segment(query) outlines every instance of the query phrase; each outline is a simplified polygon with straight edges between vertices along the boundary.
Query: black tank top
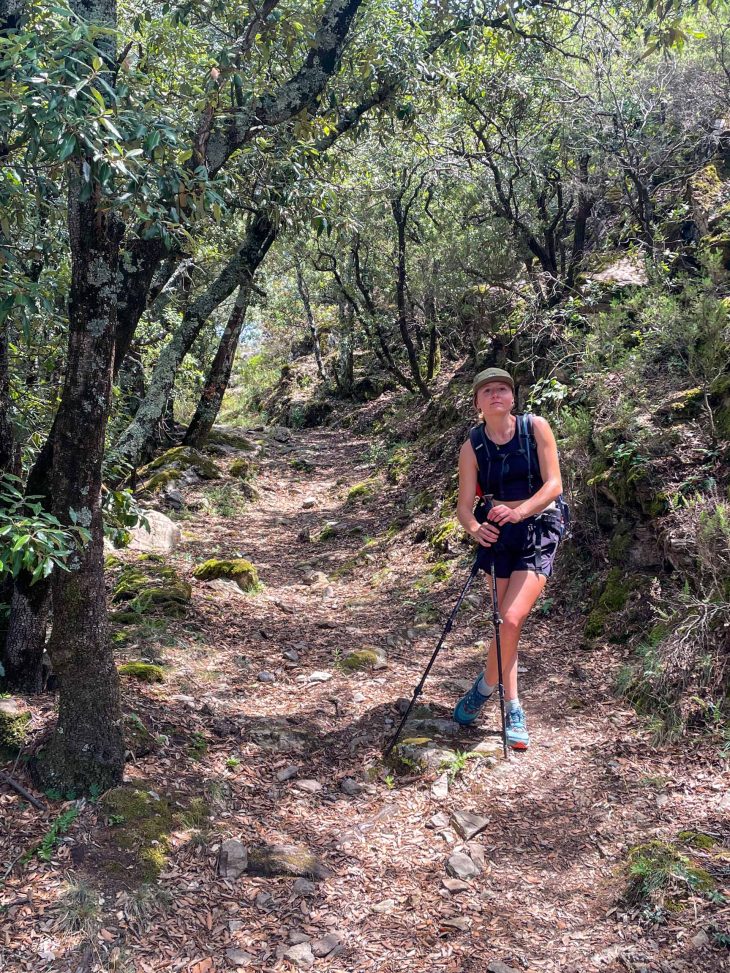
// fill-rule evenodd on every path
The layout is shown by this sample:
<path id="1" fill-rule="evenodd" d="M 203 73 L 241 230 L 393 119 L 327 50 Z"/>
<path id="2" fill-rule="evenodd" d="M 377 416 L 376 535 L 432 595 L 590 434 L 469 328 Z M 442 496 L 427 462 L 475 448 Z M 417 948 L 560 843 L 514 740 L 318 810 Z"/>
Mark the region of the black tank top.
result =
<path id="1" fill-rule="evenodd" d="M 516 415 L 515 432 L 509 443 L 499 445 L 491 441 L 486 433 L 485 426 L 481 423 L 470 431 L 470 440 L 478 462 L 478 482 L 482 495 L 493 495 L 496 500 L 522 501 L 535 494 L 543 485 L 536 445 L 532 429 L 531 415 Z"/>

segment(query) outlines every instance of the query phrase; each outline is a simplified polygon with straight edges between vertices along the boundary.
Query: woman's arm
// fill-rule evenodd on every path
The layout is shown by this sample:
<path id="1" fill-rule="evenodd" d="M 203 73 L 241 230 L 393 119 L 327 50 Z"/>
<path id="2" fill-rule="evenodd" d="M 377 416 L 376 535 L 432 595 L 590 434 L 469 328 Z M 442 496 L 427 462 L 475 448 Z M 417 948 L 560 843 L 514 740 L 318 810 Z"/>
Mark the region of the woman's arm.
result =
<path id="1" fill-rule="evenodd" d="M 490 512 L 489 519 L 499 524 L 518 523 L 535 514 L 539 513 L 562 493 L 562 486 L 557 447 L 553 433 L 548 422 L 544 418 L 533 416 L 533 429 L 537 447 L 538 458 L 543 485 L 534 495 L 513 508 L 500 504 L 495 505 Z"/>
<path id="2" fill-rule="evenodd" d="M 459 485 L 457 505 L 457 518 L 466 531 L 482 546 L 488 547 L 498 539 L 498 529 L 488 523 L 480 524 L 476 519 L 473 512 L 477 483 L 477 462 L 471 443 L 467 440 L 463 445 L 460 452 L 458 469 L 459 473 Z"/>

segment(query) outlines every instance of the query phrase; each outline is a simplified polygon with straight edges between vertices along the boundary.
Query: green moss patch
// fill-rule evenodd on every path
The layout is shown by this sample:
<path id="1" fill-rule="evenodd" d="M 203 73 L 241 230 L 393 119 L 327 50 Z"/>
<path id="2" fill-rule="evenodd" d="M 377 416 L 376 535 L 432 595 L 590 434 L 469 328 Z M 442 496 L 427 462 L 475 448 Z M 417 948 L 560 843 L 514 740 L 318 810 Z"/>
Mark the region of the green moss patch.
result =
<path id="1" fill-rule="evenodd" d="M 256 467 L 253 461 L 245 458 L 241 458 L 232 463 L 229 471 L 231 476 L 235 477 L 242 480 L 248 480 L 255 476 L 256 472 Z"/>
<path id="2" fill-rule="evenodd" d="M 352 672 L 370 669 L 383 665 L 385 655 L 374 648 L 367 648 L 365 647 L 351 652 L 345 656 L 341 663 L 341 669 Z"/>
<path id="3" fill-rule="evenodd" d="M 169 801 L 155 792 L 124 784 L 107 792 L 99 802 L 109 830 L 108 841 L 119 851 L 123 852 L 127 871 L 143 881 L 152 881 L 158 878 L 165 864 L 170 848 L 170 835 L 176 823 Z"/>
<path id="4" fill-rule="evenodd" d="M 718 844 L 718 840 L 714 837 L 705 833 L 691 829 L 680 831 L 677 837 L 677 841 L 682 844 L 687 845 L 693 848 L 704 850 L 708 850 L 714 847 Z"/>
<path id="5" fill-rule="evenodd" d="M 697 866 L 673 844 L 656 839 L 630 849 L 627 866 L 629 882 L 625 895 L 627 901 L 637 904 L 648 904 L 664 907 L 670 902 L 677 903 L 691 894 L 708 895 L 715 890 L 715 882 L 707 871 Z"/>
<path id="6" fill-rule="evenodd" d="M 258 590 L 260 584 L 256 568 L 252 563 L 247 560 L 240 558 L 236 559 L 210 559 L 197 566 L 192 575 L 199 580 L 213 580 L 221 578 L 234 581 L 242 591 L 250 592 Z"/>
<path id="7" fill-rule="evenodd" d="M 192 586 L 180 578 L 172 567 L 166 566 L 160 557 L 143 555 L 135 564 L 123 569 L 112 592 L 112 601 L 116 602 L 125 601 L 129 602 L 129 611 L 114 614 L 113 620 L 125 624 L 133 623 L 139 614 L 155 611 L 178 618 L 184 614 L 192 596 Z"/>
<path id="8" fill-rule="evenodd" d="M 164 681 L 164 671 L 160 666 L 139 661 L 132 661 L 118 666 L 118 672 L 122 675 L 130 676 L 140 681 L 148 683 L 160 683 Z"/>
<path id="9" fill-rule="evenodd" d="M 347 492 L 346 499 L 346 504 L 352 504 L 370 499 L 375 496 L 377 489 L 377 481 L 371 479 L 356 484 L 349 488 Z"/>
<path id="10" fill-rule="evenodd" d="M 31 712 L 17 700 L 10 698 L 0 699 L 0 759 L 13 759 L 26 741 L 28 726 L 31 719 Z"/>
<path id="11" fill-rule="evenodd" d="M 631 575 L 624 575 L 620 568 L 612 568 L 609 573 L 597 599 L 595 606 L 588 616 L 584 630 L 584 636 L 588 639 L 594 639 L 607 634 L 612 616 L 621 611 L 625 606 L 630 593 L 636 588 L 637 578 Z M 625 640 L 620 632 L 613 632 L 611 640 L 619 642 Z"/>
<path id="12" fill-rule="evenodd" d="M 159 470 L 167 470 L 181 472 L 188 469 L 193 469 L 202 479 L 218 479 L 221 475 L 218 466 L 210 459 L 194 448 L 183 446 L 179 446 L 171 449 L 155 459 L 140 471 L 140 477 L 143 478 Z"/>

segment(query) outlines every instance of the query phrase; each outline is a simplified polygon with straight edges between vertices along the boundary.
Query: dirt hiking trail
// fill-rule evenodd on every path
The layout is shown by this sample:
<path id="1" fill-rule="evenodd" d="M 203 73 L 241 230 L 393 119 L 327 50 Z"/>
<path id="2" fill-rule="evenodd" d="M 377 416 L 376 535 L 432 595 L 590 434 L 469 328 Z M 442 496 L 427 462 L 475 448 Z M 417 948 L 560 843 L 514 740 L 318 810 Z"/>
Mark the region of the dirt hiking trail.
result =
<path id="1" fill-rule="evenodd" d="M 533 744 L 527 752 L 501 759 L 498 705 L 489 704 L 477 729 L 462 730 L 449 721 L 455 701 L 480 669 L 479 641 L 491 636 L 483 574 L 431 672 L 398 766 L 383 765 L 382 748 L 399 717 L 398 701 L 410 697 L 468 572 L 468 549 L 436 569 L 417 527 L 395 531 L 403 496 L 369 460 L 369 441 L 344 431 L 247 432 L 262 442 L 255 500 L 244 502 L 226 470 L 243 454 L 233 448 L 214 458 L 226 478 L 196 484 L 185 491 L 182 544 L 165 561 L 194 586 L 188 614 L 119 644 L 122 658 L 150 660 L 164 667 L 164 682 L 145 684 L 123 678 L 124 705 L 158 740 L 154 750 L 129 761 L 125 782 L 169 797 L 173 805 L 203 807 L 195 820 L 173 829 L 155 893 L 141 892 L 104 864 L 113 856 L 101 805 L 86 804 L 46 863 L 37 858 L 13 869 L 0 893 L 0 964 L 4 970 L 192 971 L 309 969 L 353 973 L 508 973 L 514 971 L 673 973 L 727 969 L 728 954 L 712 935 L 729 921 L 727 904 L 696 892 L 654 924 L 624 900 L 630 849 L 653 839 L 673 841 L 686 830 L 713 835 L 712 847 L 690 850 L 721 890 L 730 884 L 727 783 L 720 758 L 706 743 L 654 746 L 644 722 L 611 692 L 623 648 L 584 651 L 581 616 L 557 614 L 551 600 L 552 581 L 523 632 L 519 687 Z M 2 792 L 0 813 L 13 832 L 2 840 L 9 862 L 44 834 L 53 817 L 18 809 L 18 796 Z M 68 882 L 82 879 L 103 892 L 99 922 L 91 934 L 70 927 L 59 904 Z M 192 570 L 207 558 L 246 557 L 258 570 L 262 590 L 244 594 L 232 582 L 194 580 Z M 50 718 L 51 696 L 34 705 L 34 719 Z M 249 864 L 241 874 L 234 861 L 243 845 Z"/>

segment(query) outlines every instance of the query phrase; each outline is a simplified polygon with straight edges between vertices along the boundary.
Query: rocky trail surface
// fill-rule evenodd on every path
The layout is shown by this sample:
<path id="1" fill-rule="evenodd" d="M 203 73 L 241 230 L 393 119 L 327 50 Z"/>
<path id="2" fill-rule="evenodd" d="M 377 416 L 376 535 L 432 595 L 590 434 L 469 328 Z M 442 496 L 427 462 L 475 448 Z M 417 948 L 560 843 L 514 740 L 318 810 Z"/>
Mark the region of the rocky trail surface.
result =
<path id="1" fill-rule="evenodd" d="M 584 651 L 580 615 L 556 615 L 548 593 L 526 626 L 520 660 L 521 693 L 533 742 L 528 752 L 501 758 L 498 707 L 487 708 L 479 729 L 462 731 L 449 720 L 455 700 L 480 668 L 479 640 L 490 637 L 482 583 L 463 610 L 432 672 L 396 762 L 383 764 L 383 748 L 428 659 L 467 573 L 467 553 L 435 569 L 417 529 L 397 530 L 402 498 L 369 459 L 368 442 L 345 432 L 275 430 L 249 434 L 260 443 L 255 499 L 245 500 L 229 468 L 243 453 L 230 446 L 214 457 L 224 477 L 188 484 L 178 516 L 183 541 L 164 561 L 193 587 L 190 605 L 176 617 L 141 616 L 137 627 L 115 626 L 121 659 L 159 666 L 149 683 L 122 676 L 126 712 L 149 744 L 131 747 L 124 787 L 138 804 L 104 796 L 80 805 L 72 797 L 38 812 L 9 791 L 0 792 L 4 884 L 0 890 L 0 968 L 9 971 L 263 971 L 305 969 L 354 973 L 508 973 L 512 971 L 712 971 L 726 969 L 728 907 L 721 894 L 730 885 L 727 820 L 730 809 L 720 756 L 706 744 L 654 746 L 643 722 L 613 694 L 611 686 L 622 650 Z M 682 831 L 711 837 L 687 853 L 713 877 L 713 896 L 696 891 L 652 921 L 624 899 L 630 849 L 654 839 L 675 842 Z M 238 557 L 255 564 L 261 584 L 249 592 L 227 579 L 200 580 L 192 572 L 205 559 Z M 55 703 L 51 694 L 28 701 L 34 731 L 49 721 Z M 48 855 L 28 854 L 68 809 L 78 812 L 48 844 Z M 147 872 L 130 855 L 135 848 L 154 873 Z M 151 831 L 142 804 L 160 827 Z M 120 553 L 126 566 L 138 555 Z"/>

